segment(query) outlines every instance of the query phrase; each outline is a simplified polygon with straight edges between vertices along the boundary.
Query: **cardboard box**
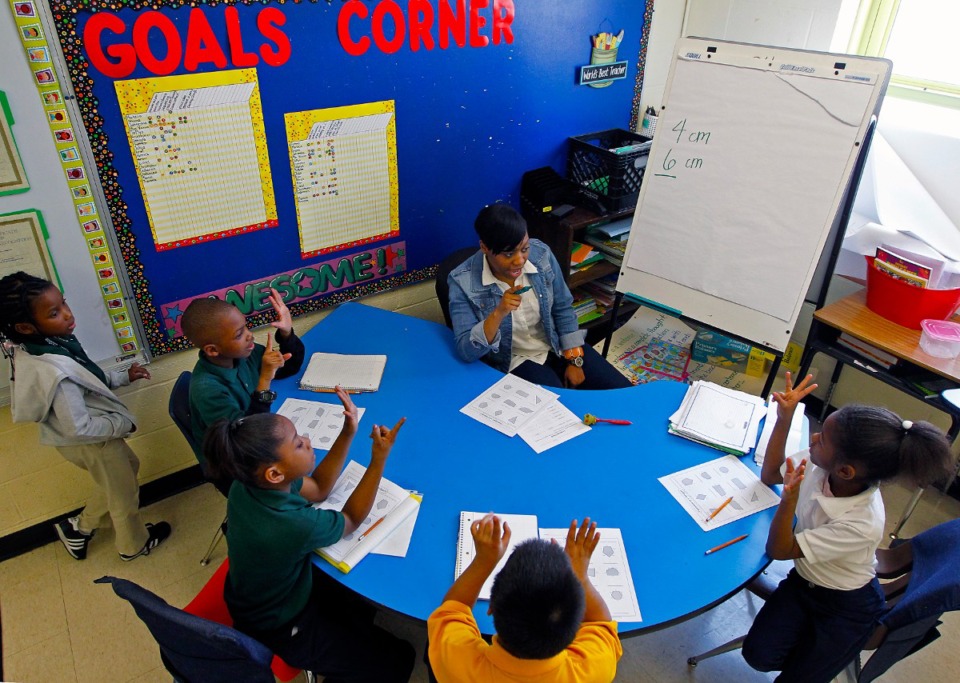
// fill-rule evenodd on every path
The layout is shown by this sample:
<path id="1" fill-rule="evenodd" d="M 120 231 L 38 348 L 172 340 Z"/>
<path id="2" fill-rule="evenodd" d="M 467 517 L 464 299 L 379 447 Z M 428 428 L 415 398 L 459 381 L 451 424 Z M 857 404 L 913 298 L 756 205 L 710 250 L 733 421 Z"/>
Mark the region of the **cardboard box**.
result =
<path id="1" fill-rule="evenodd" d="M 691 356 L 694 361 L 708 364 L 746 374 L 755 377 L 764 376 L 769 370 L 775 357 L 772 353 L 761 350 L 712 330 L 700 329 L 692 343 Z"/>

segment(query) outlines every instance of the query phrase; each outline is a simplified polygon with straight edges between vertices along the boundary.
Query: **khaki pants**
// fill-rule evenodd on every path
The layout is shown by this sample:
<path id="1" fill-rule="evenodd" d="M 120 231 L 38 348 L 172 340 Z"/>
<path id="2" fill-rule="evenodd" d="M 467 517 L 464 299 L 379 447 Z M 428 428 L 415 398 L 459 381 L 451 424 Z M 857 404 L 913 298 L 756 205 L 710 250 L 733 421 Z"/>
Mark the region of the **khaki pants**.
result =
<path id="1" fill-rule="evenodd" d="M 100 528 L 109 513 L 115 532 L 115 544 L 119 554 L 134 554 L 140 551 L 148 540 L 148 533 L 139 513 L 139 487 L 137 477 L 140 461 L 124 439 L 117 438 L 104 442 L 70 446 L 61 446 L 56 448 L 66 460 L 89 472 L 98 487 L 88 500 L 79 518 L 80 531 L 87 532 Z"/>

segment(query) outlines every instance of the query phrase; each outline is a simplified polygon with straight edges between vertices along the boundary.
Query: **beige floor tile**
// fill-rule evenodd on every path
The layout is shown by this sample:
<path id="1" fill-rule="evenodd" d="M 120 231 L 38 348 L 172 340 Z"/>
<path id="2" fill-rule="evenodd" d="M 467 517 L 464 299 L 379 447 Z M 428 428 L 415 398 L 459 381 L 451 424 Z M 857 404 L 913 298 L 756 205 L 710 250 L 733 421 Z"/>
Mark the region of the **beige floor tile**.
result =
<path id="1" fill-rule="evenodd" d="M 171 683 L 171 675 L 163 666 L 153 669 L 143 674 L 130 679 L 128 683 Z"/>
<path id="2" fill-rule="evenodd" d="M 20 683 L 48 683 L 53 680 L 62 683 L 76 683 L 77 679 L 69 634 L 64 631 L 13 655 L 4 655 L 3 664 L 4 677 L 8 681 L 16 681 Z M 6 632 L 6 619 L 4 625 Z"/>
<path id="3" fill-rule="evenodd" d="M 40 569 L 42 560 L 55 567 L 51 553 L 42 547 L 36 551 L 9 561 L 11 567 L 19 567 L 20 573 L 12 573 L 9 567 L 4 567 L 5 574 L 0 582 L 0 612 L 3 618 L 3 652 L 5 656 L 31 648 L 57 634 L 66 631 L 68 627 L 59 577 L 55 571 Z"/>

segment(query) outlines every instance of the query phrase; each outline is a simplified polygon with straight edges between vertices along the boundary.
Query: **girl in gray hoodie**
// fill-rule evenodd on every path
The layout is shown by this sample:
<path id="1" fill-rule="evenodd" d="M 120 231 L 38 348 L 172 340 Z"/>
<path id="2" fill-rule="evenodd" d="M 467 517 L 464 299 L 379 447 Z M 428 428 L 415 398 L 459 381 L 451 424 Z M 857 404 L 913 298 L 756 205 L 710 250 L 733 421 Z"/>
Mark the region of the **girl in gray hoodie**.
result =
<path id="1" fill-rule="evenodd" d="M 40 443 L 55 447 L 65 459 L 88 471 L 98 486 L 80 514 L 55 523 L 56 532 L 70 555 L 79 561 L 85 558 L 90 540 L 109 514 L 115 533 L 115 545 L 124 562 L 148 554 L 172 533 L 167 522 L 143 523 L 139 513 L 138 458 L 123 438 L 136 430 L 135 418 L 110 388 L 127 385 L 138 379 L 151 377 L 147 370 L 135 362 L 127 371 L 105 372 L 88 357 L 73 332 L 76 325 L 73 314 L 58 288 L 46 280 L 20 272 L 0 278 L 0 336 L 13 366 L 12 413 L 15 422 L 38 422 Z"/>

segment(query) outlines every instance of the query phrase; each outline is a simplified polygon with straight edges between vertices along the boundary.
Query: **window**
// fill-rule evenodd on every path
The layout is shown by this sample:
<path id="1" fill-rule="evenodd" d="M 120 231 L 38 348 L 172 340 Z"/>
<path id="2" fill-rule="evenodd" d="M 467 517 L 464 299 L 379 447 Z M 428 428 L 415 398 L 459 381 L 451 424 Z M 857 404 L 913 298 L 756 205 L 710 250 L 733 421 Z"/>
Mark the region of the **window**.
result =
<path id="1" fill-rule="evenodd" d="M 886 57 L 893 62 L 893 75 L 888 94 L 956 108 L 960 108 L 960 59 L 956 55 L 955 41 L 957 28 L 960 24 L 960 3 L 954 1 L 932 0 L 866 0 L 862 3 L 850 49 L 862 55 Z"/>

